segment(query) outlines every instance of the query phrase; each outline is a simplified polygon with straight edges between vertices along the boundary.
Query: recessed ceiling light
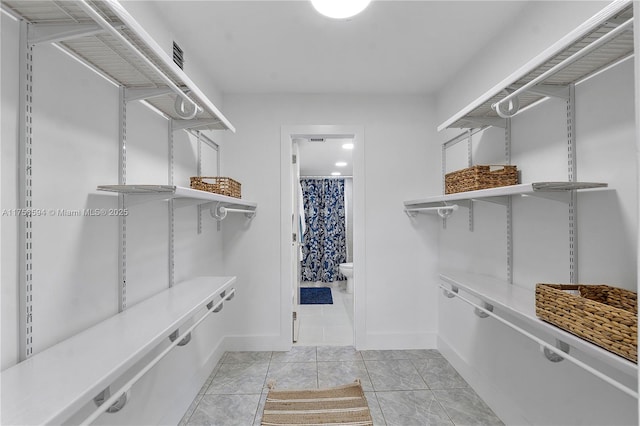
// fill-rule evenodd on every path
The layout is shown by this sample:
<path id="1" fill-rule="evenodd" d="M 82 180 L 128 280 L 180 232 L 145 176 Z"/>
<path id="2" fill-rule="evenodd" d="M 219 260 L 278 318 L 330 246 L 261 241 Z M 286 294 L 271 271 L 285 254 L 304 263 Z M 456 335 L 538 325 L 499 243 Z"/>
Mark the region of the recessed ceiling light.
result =
<path id="1" fill-rule="evenodd" d="M 354 144 L 352 143 L 345 143 L 347 144 L 343 144 L 342 147 L 344 149 L 352 149 L 354 148 Z"/>
<path id="2" fill-rule="evenodd" d="M 331 175 L 334 176 L 339 176 L 342 174 L 339 172 L 332 172 Z"/>
<path id="3" fill-rule="evenodd" d="M 339 167 L 343 167 L 347 166 L 347 162 L 340 161 L 342 162 L 337 162 L 336 161 L 335 166 Z"/>
<path id="4" fill-rule="evenodd" d="M 364 10 L 370 2 L 370 0 L 311 0 L 313 7 L 320 13 L 325 16 L 336 19 L 345 19 L 356 15 Z"/>

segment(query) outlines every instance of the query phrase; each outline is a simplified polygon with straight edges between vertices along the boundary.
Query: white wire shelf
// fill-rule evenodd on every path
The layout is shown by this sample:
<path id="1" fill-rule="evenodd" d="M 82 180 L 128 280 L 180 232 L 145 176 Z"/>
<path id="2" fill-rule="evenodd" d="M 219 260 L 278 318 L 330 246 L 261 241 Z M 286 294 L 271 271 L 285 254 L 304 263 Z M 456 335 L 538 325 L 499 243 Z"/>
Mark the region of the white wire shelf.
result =
<path id="1" fill-rule="evenodd" d="M 440 279 L 451 288 L 456 288 L 463 291 L 516 318 L 530 328 L 542 332 L 548 336 L 555 338 L 567 344 L 593 359 L 600 361 L 624 374 L 635 379 L 638 373 L 638 365 L 632 362 L 546 322 L 539 319 L 535 313 L 535 291 L 488 276 L 453 270 L 448 270 L 440 272 Z"/>
<path id="2" fill-rule="evenodd" d="M 423 199 L 404 201 L 405 209 L 419 208 L 424 207 L 441 207 L 447 203 L 459 201 L 479 199 L 488 199 L 516 195 L 533 195 L 537 193 L 562 192 L 577 190 L 604 188 L 609 185 L 605 183 L 587 182 L 535 182 L 474 191 L 428 197 Z"/>
<path id="3" fill-rule="evenodd" d="M 199 277 L 178 284 L 117 314 L 94 326 L 37 354 L 18 364 L 3 371 L 0 376 L 2 384 L 2 424 L 17 425 L 63 424 L 70 417 L 139 361 L 165 339 L 212 303 L 222 299 L 236 281 L 236 277 Z"/>
<path id="4" fill-rule="evenodd" d="M 448 128 L 477 128 L 494 123 L 501 118 L 491 106 L 507 96 L 504 90 L 515 91 L 543 76 L 531 89 L 517 95 L 520 110 L 541 100 L 553 93 L 561 93 L 561 89 L 582 80 L 615 63 L 633 54 L 634 46 L 632 24 L 633 12 L 632 1 L 617 0 L 540 54 L 440 125 L 438 131 Z"/>
<path id="5" fill-rule="evenodd" d="M 176 120 L 184 119 L 176 111 L 175 104 L 177 92 L 181 98 L 188 98 L 201 108 L 201 112 L 184 127 L 230 130 L 235 131 L 234 127 L 215 106 L 151 37 L 116 0 L 96 1 L 37 1 L 3 0 L 1 7 L 13 15 L 30 23 L 31 42 L 54 42 L 119 85 L 127 88 L 148 91 L 173 88 L 160 95 L 135 96 L 145 100 L 166 115 Z"/>
<path id="6" fill-rule="evenodd" d="M 218 203 L 218 207 L 223 207 L 227 209 L 249 210 L 254 212 L 257 208 L 257 203 L 219 194 L 178 186 L 164 185 L 101 185 L 96 188 L 101 191 L 120 193 L 128 195 L 128 205 L 132 205 L 159 200 L 167 200 L 172 199 L 176 200 L 176 208 L 192 205 L 214 203 Z"/>

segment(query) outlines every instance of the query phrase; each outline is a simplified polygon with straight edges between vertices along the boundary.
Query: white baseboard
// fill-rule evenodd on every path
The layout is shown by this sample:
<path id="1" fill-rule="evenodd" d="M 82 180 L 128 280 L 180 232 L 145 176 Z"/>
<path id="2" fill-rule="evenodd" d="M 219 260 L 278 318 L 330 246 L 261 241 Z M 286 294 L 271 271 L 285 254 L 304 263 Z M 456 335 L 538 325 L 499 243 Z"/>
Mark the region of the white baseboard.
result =
<path id="1" fill-rule="evenodd" d="M 290 350 L 292 346 L 291 337 L 287 336 L 283 338 L 281 335 L 262 335 L 254 336 L 226 336 L 224 340 L 224 345 L 227 351 L 286 351 Z"/>
<path id="2" fill-rule="evenodd" d="M 411 333 L 401 334 L 397 333 L 391 334 L 366 334 L 362 340 L 358 339 L 360 341 L 364 340 L 363 347 L 358 347 L 359 350 L 381 350 L 404 349 L 433 349 L 437 348 L 437 333 Z"/>
<path id="3" fill-rule="evenodd" d="M 494 412 L 506 425 L 531 425 L 532 423 L 525 418 L 514 402 L 503 390 L 496 388 L 490 379 L 483 376 L 480 372 L 473 368 L 440 336 L 437 337 L 437 347 L 441 353 Z"/>

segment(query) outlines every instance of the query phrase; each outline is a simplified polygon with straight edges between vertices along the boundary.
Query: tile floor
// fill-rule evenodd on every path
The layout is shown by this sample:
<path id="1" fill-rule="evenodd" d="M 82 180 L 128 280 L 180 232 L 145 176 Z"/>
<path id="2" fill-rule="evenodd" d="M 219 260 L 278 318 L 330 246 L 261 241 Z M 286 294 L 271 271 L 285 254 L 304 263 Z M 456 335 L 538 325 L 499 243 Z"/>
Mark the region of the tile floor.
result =
<path id="1" fill-rule="evenodd" d="M 290 352 L 226 352 L 180 422 L 180 426 L 212 425 L 229 426 L 259 425 L 267 391 L 267 383 L 275 382 L 277 388 L 323 388 L 345 383 L 360 378 L 374 419 L 374 425 L 404 426 L 421 425 L 502 425 L 501 421 L 436 350 L 416 350 L 356 351 L 352 346 L 294 346 Z"/>
<path id="2" fill-rule="evenodd" d="M 353 345 L 353 295 L 345 292 L 346 281 L 341 283 L 337 282 L 331 286 L 333 304 L 321 305 L 298 305 L 298 315 L 300 326 L 296 346 Z"/>

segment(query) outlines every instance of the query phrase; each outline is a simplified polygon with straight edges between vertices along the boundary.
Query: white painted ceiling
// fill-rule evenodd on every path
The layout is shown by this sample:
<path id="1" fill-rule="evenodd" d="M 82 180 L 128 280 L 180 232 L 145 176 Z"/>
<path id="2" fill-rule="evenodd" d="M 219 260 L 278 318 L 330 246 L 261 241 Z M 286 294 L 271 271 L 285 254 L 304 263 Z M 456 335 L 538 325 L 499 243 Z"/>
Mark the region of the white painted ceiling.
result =
<path id="1" fill-rule="evenodd" d="M 505 25 L 522 11 L 526 1 L 422 1 L 374 0 L 364 12 L 349 20 L 335 20 L 319 15 L 308 0 L 262 1 L 183 1 L 168 0 L 154 2 L 159 15 L 166 23 L 167 29 L 184 50 L 187 73 L 193 57 L 222 93 L 264 93 L 433 94 L 439 90 L 495 37 L 502 32 Z M 336 169 L 335 162 L 344 155 L 341 141 L 330 140 L 322 144 L 301 143 L 300 161 L 305 175 L 327 175 Z M 351 175 L 349 167 L 342 172 Z"/>
<path id="2" fill-rule="evenodd" d="M 342 176 L 352 176 L 353 172 L 352 153 L 354 151 L 345 149 L 342 146 L 347 143 L 353 143 L 353 139 L 331 138 L 327 138 L 322 142 L 312 141 L 308 138 L 295 140 L 299 148 L 299 156 L 300 172 L 301 176 L 329 176 L 333 172 L 340 172 Z M 346 162 L 347 166 L 338 167 L 334 164 L 337 162 Z"/>
<path id="3" fill-rule="evenodd" d="M 184 1 L 168 0 L 155 2 L 160 17 L 166 21 L 167 29 L 184 48 L 187 71 L 190 58 L 197 58 L 198 65 L 203 67 L 222 93 L 434 93 L 440 88 L 493 38 L 503 31 L 505 24 L 522 11 L 527 1 L 424 1 L 374 0 L 364 12 L 349 20 L 335 20 L 319 15 L 307 0 L 273 1 L 266 0 L 256 1 Z"/>

